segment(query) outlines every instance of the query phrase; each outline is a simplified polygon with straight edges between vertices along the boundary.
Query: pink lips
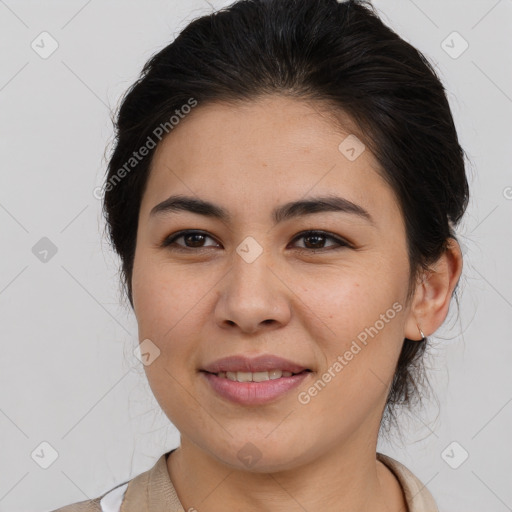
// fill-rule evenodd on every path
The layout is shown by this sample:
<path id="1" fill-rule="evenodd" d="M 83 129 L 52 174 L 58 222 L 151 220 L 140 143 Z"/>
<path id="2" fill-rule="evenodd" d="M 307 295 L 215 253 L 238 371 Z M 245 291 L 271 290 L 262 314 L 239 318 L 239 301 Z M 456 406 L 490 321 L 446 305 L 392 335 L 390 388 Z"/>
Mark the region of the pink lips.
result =
<path id="1" fill-rule="evenodd" d="M 243 382 L 233 381 L 227 378 L 219 377 L 215 374 L 202 371 L 201 373 L 215 392 L 221 396 L 236 403 L 246 405 L 258 405 L 266 403 L 276 399 L 297 386 L 312 373 L 307 371 L 288 377 L 284 377 L 258 382 Z"/>
<path id="2" fill-rule="evenodd" d="M 219 359 L 204 366 L 200 372 L 215 392 L 219 395 L 238 404 L 251 405 L 257 405 L 266 403 L 276 399 L 297 386 L 312 373 L 305 366 L 281 357 L 269 354 L 264 354 L 252 358 L 242 355 L 234 355 Z M 220 372 L 262 372 L 271 370 L 280 370 L 296 374 L 290 376 L 258 382 L 240 382 L 214 375 Z"/>

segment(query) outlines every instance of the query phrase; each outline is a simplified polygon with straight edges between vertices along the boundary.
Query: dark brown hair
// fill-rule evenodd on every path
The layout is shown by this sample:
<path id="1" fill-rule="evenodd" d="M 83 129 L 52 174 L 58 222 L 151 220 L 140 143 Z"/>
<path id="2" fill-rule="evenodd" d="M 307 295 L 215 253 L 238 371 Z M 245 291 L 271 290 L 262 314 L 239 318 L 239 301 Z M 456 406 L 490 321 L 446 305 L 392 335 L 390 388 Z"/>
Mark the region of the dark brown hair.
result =
<path id="1" fill-rule="evenodd" d="M 109 161 L 103 207 L 112 246 L 121 258 L 123 287 L 133 308 L 131 284 L 139 209 L 148 178 L 154 147 L 130 169 L 126 166 L 135 151 L 154 139 L 157 126 L 169 126 L 169 119 L 193 98 L 200 106 L 212 102 L 249 102 L 263 95 L 279 94 L 310 102 L 314 101 L 331 109 L 334 116 L 347 116 L 357 127 L 357 135 L 372 152 L 382 168 L 382 174 L 396 194 L 405 220 L 411 280 L 408 298 L 412 296 L 418 276 L 442 255 L 449 237 L 456 238 L 454 230 L 465 211 L 470 196 L 464 161 L 466 155 L 460 145 L 443 85 L 425 56 L 384 24 L 368 0 L 240 0 L 226 8 L 194 20 L 179 35 L 146 63 L 139 78 L 123 97 L 115 122 L 115 145 Z M 391 413 L 394 405 L 409 404 L 416 395 L 426 343 L 405 339 L 384 412 Z"/>

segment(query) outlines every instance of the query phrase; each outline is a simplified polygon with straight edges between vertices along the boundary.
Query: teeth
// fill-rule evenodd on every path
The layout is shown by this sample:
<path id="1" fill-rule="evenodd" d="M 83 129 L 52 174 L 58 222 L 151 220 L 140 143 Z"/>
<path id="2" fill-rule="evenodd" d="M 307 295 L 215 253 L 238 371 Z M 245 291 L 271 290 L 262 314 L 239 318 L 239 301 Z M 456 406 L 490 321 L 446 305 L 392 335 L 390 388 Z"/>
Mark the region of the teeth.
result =
<path id="1" fill-rule="evenodd" d="M 237 372 L 220 372 L 216 374 L 219 377 L 224 378 L 228 378 L 229 380 L 241 382 L 260 382 L 268 380 L 272 380 L 277 379 L 283 377 L 288 377 L 292 376 L 292 372 L 276 369 L 274 370 L 258 372 L 245 372 L 241 371 Z"/>

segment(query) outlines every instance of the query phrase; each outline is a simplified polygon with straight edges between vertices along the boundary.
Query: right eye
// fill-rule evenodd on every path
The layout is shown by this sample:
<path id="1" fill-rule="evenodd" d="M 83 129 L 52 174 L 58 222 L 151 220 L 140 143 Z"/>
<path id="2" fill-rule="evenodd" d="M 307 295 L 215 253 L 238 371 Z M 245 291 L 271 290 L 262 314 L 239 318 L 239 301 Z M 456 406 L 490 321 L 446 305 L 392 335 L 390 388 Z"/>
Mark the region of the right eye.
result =
<path id="1" fill-rule="evenodd" d="M 213 239 L 210 235 L 202 231 L 196 230 L 184 230 L 166 237 L 160 245 L 171 250 L 185 251 L 192 250 L 195 248 L 201 249 L 209 246 L 200 245 L 208 238 Z M 185 245 L 175 243 L 180 239 L 184 239 Z"/>

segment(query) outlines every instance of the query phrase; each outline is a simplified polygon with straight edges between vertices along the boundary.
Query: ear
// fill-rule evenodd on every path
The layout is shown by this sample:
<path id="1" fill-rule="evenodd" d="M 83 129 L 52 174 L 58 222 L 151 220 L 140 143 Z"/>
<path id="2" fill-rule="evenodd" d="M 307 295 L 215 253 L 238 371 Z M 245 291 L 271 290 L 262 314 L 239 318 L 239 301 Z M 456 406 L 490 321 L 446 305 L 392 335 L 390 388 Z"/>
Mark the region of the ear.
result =
<path id="1" fill-rule="evenodd" d="M 426 336 L 430 335 L 442 325 L 448 313 L 453 292 L 459 280 L 463 266 L 461 249 L 457 241 L 450 237 L 447 241 L 446 249 L 442 255 L 430 269 L 423 275 L 423 279 L 418 283 L 412 300 L 409 314 L 405 326 L 405 337 L 412 340 L 422 340 L 418 325 Z"/>

